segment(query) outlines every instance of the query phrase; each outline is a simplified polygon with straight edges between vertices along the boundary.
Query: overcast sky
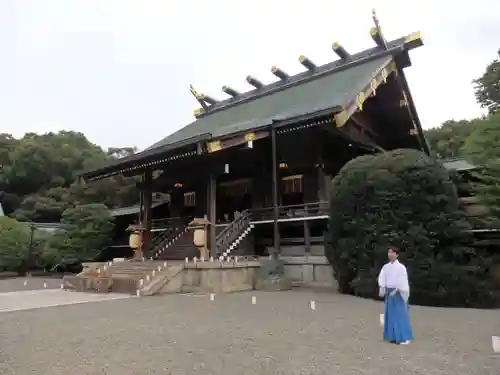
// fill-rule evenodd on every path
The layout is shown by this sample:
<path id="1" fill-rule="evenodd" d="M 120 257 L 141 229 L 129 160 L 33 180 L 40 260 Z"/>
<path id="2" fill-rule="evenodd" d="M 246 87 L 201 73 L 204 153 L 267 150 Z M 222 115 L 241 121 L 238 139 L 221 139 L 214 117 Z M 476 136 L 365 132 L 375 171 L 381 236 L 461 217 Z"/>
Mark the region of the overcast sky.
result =
<path id="1" fill-rule="evenodd" d="M 394 39 L 417 30 L 421 30 L 425 45 L 411 52 L 413 66 L 406 69 L 409 82 L 424 128 L 435 126 L 448 119 L 472 118 L 482 113 L 474 98 L 471 80 L 481 75 L 500 47 L 500 0 L 453 1 L 449 0 L 415 2 L 380 0 L 355 0 L 348 2 L 328 0 L 251 0 L 186 0 L 182 1 L 148 0 L 0 0 L 0 131 L 20 136 L 27 132 L 43 132 L 69 129 L 85 133 L 90 140 L 102 146 L 136 146 L 144 148 L 193 120 L 192 111 L 198 105 L 188 90 L 190 82 L 200 91 L 222 99 L 226 96 L 219 90 L 224 83 L 242 91 L 250 89 L 243 79 L 251 73 L 265 82 L 274 81 L 269 67 L 276 64 L 292 74 L 303 70 L 297 59 L 303 53 L 319 65 L 337 59 L 330 47 L 338 39 L 351 53 L 373 46 L 368 30 L 372 26 L 371 9 L 375 7 L 387 39 Z"/>

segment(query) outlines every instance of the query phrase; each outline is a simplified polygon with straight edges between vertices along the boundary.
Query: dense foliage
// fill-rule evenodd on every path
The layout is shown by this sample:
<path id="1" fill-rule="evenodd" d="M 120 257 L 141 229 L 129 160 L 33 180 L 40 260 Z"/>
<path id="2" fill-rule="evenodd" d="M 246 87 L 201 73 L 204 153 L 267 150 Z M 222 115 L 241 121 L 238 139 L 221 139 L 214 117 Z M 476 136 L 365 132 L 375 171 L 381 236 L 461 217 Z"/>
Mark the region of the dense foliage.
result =
<path id="1" fill-rule="evenodd" d="M 61 229 L 57 230 L 47 241 L 43 250 L 42 256 L 46 264 L 57 265 L 71 265 L 94 259 L 99 252 L 112 238 L 111 234 L 114 227 L 113 220 L 107 207 L 101 204 L 90 204 L 88 205 L 81 205 L 65 210 L 62 216 L 61 223 Z"/>
<path id="2" fill-rule="evenodd" d="M 376 277 L 387 258 L 387 249 L 390 244 L 404 249 L 403 260 L 408 268 L 412 290 L 411 303 L 428 305 L 465 306 L 492 306 L 497 302 L 493 284 L 488 273 L 493 259 L 492 255 L 465 246 L 470 227 L 460 206 L 455 186 L 441 164 L 421 153 L 413 150 L 398 150 L 391 152 L 359 157 L 347 163 L 333 181 L 331 201 L 330 238 L 331 242 L 326 254 L 333 267 L 341 292 L 367 297 L 377 296 Z"/>
<path id="3" fill-rule="evenodd" d="M 85 185 L 78 182 L 75 177 L 77 172 L 104 164 L 111 159 L 133 153 L 133 148 L 118 149 L 114 148 L 105 151 L 88 141 L 84 135 L 80 133 L 62 131 L 58 133 L 49 133 L 41 135 L 28 133 L 21 139 L 16 139 L 7 134 L 0 134 L 0 198 L 6 214 L 22 221 L 55 222 L 59 221 L 64 210 L 79 204 L 102 203 L 110 207 L 131 205 L 137 203 L 138 197 L 134 179 L 119 177 L 108 179 Z"/>
<path id="4" fill-rule="evenodd" d="M 500 110 L 500 50 L 497 52 L 499 57 L 488 65 L 484 74 L 479 78 L 474 81 L 476 99 L 481 106 L 488 109 L 489 113 L 492 114 Z"/>
<path id="5" fill-rule="evenodd" d="M 6 217 L 0 217 L 0 272 L 5 271 L 21 271 L 27 261 L 30 243 L 30 237 L 29 228 L 13 219 Z"/>

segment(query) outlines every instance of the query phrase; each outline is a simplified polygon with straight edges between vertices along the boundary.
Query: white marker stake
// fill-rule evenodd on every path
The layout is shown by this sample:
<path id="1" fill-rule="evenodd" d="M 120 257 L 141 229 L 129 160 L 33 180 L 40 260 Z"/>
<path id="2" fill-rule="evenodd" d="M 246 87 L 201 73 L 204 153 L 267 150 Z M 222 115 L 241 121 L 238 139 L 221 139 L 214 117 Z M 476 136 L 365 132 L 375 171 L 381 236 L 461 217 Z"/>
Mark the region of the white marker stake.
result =
<path id="1" fill-rule="evenodd" d="M 61 289 L 64 289 L 64 285 L 62 283 L 60 286 Z"/>
<path id="2" fill-rule="evenodd" d="M 210 262 L 213 262 L 214 260 L 213 256 L 210 257 Z"/>
<path id="3" fill-rule="evenodd" d="M 210 301 L 214 301 L 215 297 L 215 294 L 214 293 L 210 293 Z"/>
<path id="4" fill-rule="evenodd" d="M 142 288 L 144 284 L 144 280 L 142 279 L 140 279 L 139 284 L 140 287 Z"/>
<path id="5" fill-rule="evenodd" d="M 164 262 L 164 267 L 167 267 L 167 261 Z"/>
<path id="6" fill-rule="evenodd" d="M 380 314 L 380 318 L 379 316 L 380 322 L 380 326 L 384 326 L 384 314 Z"/>
<path id="7" fill-rule="evenodd" d="M 45 287 L 43 288 L 47 288 L 47 283 L 45 281 L 43 286 Z"/>
<path id="8" fill-rule="evenodd" d="M 25 280 L 23 284 L 26 288 L 27 285 L 27 280 Z"/>
<path id="9" fill-rule="evenodd" d="M 157 269 L 158 272 L 161 271 L 161 266 L 158 266 Z"/>
<path id="10" fill-rule="evenodd" d="M 146 277 L 146 281 L 149 282 L 150 281 L 150 277 L 148 274 Z"/>
<path id="11" fill-rule="evenodd" d="M 188 264 L 189 260 L 187 256 L 185 259 L 185 263 Z"/>
<path id="12" fill-rule="evenodd" d="M 156 272 L 154 269 L 152 272 L 152 277 L 155 277 Z"/>
<path id="13" fill-rule="evenodd" d="M 197 263 L 197 257 L 194 257 L 193 259 L 193 263 Z"/>
<path id="14" fill-rule="evenodd" d="M 492 343 L 493 351 L 496 353 L 500 353 L 500 336 L 492 336 Z"/>
<path id="15" fill-rule="evenodd" d="M 139 288 L 136 292 L 136 295 L 139 296 L 140 296 L 140 292 Z"/>
<path id="16" fill-rule="evenodd" d="M 256 296 L 252 296 L 252 304 L 254 304 L 255 306 L 256 302 Z"/>
<path id="17" fill-rule="evenodd" d="M 310 306 L 311 310 L 315 310 L 316 309 L 316 305 L 315 301 L 311 300 L 310 302 Z"/>

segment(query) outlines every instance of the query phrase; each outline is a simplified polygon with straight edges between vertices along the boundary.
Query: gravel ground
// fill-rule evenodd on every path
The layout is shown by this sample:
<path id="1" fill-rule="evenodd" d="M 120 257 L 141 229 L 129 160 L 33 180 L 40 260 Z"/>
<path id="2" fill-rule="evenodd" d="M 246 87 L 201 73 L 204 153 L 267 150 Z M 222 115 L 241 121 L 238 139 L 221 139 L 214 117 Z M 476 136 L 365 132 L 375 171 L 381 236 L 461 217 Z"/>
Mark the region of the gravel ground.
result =
<path id="1" fill-rule="evenodd" d="M 44 289 L 44 283 L 48 284 L 47 285 L 47 289 L 55 289 L 60 287 L 62 280 L 61 278 L 57 278 L 27 277 L 20 277 L 16 278 L 12 278 L 0 280 L 0 293 L 27 290 L 35 290 Z M 26 287 L 24 284 L 25 280 L 27 282 Z"/>
<path id="2" fill-rule="evenodd" d="M 184 374 L 244 375 L 255 374 L 368 374 L 372 375 L 423 374 L 499 375 L 500 355 L 492 354 L 491 335 L 500 335 L 500 311 L 428 308 L 415 306 L 410 309 L 416 340 L 410 346 L 397 346 L 381 342 L 379 315 L 382 311 L 382 303 L 337 294 L 302 289 L 285 292 L 252 292 L 218 295 L 212 303 L 205 295 L 177 295 L 127 299 L 24 311 L 0 313 L 0 375 L 45 374 L 49 375 L 88 374 L 134 375 L 163 374 L 179 375 Z M 316 311 L 309 309 L 310 300 L 316 300 Z M 257 303 L 252 305 L 252 296 L 256 296 Z"/>

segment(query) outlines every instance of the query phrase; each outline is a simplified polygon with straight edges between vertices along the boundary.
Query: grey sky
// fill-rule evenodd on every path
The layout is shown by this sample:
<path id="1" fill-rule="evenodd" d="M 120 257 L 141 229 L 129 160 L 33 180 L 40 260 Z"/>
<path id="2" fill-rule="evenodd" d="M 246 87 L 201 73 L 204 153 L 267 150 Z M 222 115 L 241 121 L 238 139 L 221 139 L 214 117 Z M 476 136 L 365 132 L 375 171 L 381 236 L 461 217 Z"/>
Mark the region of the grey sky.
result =
<path id="1" fill-rule="evenodd" d="M 371 9 L 375 6 L 387 39 L 393 39 L 421 29 L 425 45 L 411 53 L 413 64 L 406 72 L 424 128 L 434 126 L 448 119 L 470 118 L 482 114 L 474 99 L 471 80 L 481 75 L 500 47 L 500 2 L 496 0 L 477 0 L 463 3 L 449 0 L 414 2 L 379 0 L 357 0 L 346 3 L 329 0 L 250 0 L 186 0 L 182 1 L 148 0 L 0 0 L 0 131 L 22 136 L 26 132 L 41 132 L 68 129 L 84 132 L 91 141 L 104 146 L 136 146 L 144 148 L 193 120 L 192 111 L 198 105 L 189 93 L 190 82 L 200 91 L 221 98 L 226 96 L 219 90 L 225 83 L 243 91 L 251 88 L 243 82 L 246 75 L 252 74 L 267 82 L 273 81 L 270 66 L 277 65 L 292 74 L 303 69 L 296 59 L 303 53 L 319 64 L 337 59 L 330 46 L 337 39 L 351 52 L 373 46 L 367 30 L 372 26 Z"/>

